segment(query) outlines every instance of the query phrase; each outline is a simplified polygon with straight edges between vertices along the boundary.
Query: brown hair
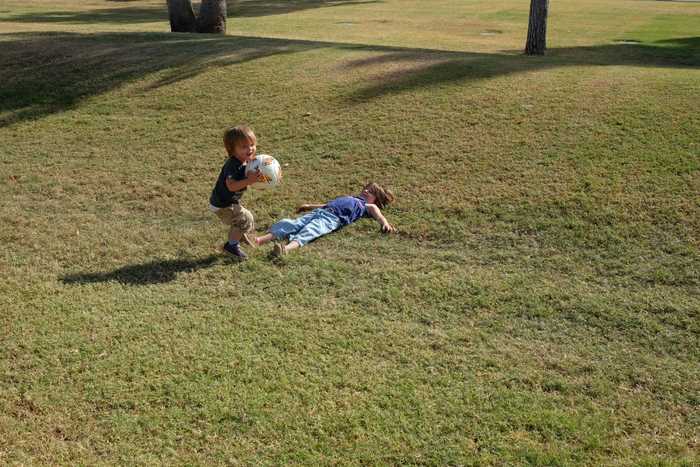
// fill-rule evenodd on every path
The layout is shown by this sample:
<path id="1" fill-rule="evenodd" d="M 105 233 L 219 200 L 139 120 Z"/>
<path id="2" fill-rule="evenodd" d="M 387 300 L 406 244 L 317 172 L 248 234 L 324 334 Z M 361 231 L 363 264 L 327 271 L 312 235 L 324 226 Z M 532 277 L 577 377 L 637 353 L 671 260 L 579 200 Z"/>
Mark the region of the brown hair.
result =
<path id="1" fill-rule="evenodd" d="M 395 197 L 393 193 L 389 190 L 382 187 L 376 183 L 370 181 L 365 187 L 366 190 L 375 196 L 376 200 L 375 203 L 379 208 L 383 208 L 394 201 Z"/>
<path id="2" fill-rule="evenodd" d="M 224 145 L 229 153 L 232 154 L 236 144 L 242 141 L 251 141 L 254 145 L 257 139 L 253 131 L 250 127 L 243 125 L 228 128 L 224 133 L 223 138 Z"/>

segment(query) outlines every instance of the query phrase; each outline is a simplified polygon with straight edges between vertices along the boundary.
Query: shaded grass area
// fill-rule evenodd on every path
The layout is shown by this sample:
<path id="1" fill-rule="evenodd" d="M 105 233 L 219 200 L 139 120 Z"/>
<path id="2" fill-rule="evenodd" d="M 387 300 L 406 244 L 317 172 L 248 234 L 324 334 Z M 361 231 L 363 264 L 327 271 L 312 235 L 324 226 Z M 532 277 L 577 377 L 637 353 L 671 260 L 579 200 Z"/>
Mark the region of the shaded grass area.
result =
<path id="1" fill-rule="evenodd" d="M 60 278 L 65 284 L 83 284 L 97 282 L 109 282 L 113 281 L 125 284 L 138 285 L 157 284 L 175 280 L 178 273 L 190 273 L 199 269 L 213 266 L 220 257 L 211 255 L 203 258 L 186 260 L 182 259 L 172 260 L 151 261 L 143 264 L 125 266 L 112 271 L 101 273 L 72 274 Z"/>
<path id="2" fill-rule="evenodd" d="M 80 24 L 110 23 L 119 24 L 149 23 L 167 21 L 167 9 L 166 5 L 133 6 L 127 4 L 127 7 L 55 11 L 26 12 L 8 15 L 0 20 L 5 21 L 24 23 L 57 23 Z M 287 14 L 310 9 L 380 3 L 379 0 L 289 0 L 285 1 L 265 0 L 228 0 L 227 5 L 227 16 L 233 21 L 238 17 L 254 17 Z M 196 11 L 199 2 L 193 2 Z"/>
<path id="3" fill-rule="evenodd" d="M 278 54 L 291 54 L 317 49 L 335 48 L 341 50 L 377 52 L 381 54 L 347 63 L 349 69 L 360 67 L 402 65 L 354 93 L 349 99 L 362 101 L 387 94 L 457 82 L 487 79 L 500 76 L 568 66 L 590 66 L 699 67 L 700 61 L 700 38 L 696 37 L 660 41 L 650 44 L 622 44 L 591 47 L 563 48 L 551 50 L 550 57 L 541 60 L 512 55 L 468 53 L 354 44 L 247 37 L 199 38 L 189 35 L 167 34 L 101 33 L 88 35 L 59 33 L 47 33 L 43 35 L 11 35 L 0 38 L 4 46 L 0 61 L 4 70 L 0 75 L 5 81 L 0 97 L 1 125 L 70 108 L 83 99 L 162 70 L 168 70 L 168 74 L 152 86 L 161 86 L 192 78 L 212 67 L 223 67 Z M 23 61 L 32 56 L 30 64 L 40 56 L 44 66 L 32 69 L 30 76 L 19 75 Z M 88 80 L 83 79 L 85 67 L 93 70 Z"/>
<path id="4" fill-rule="evenodd" d="M 697 38 L 671 32 L 665 25 L 626 33 L 640 44 L 563 46 L 543 60 L 482 51 L 456 52 L 331 41 L 293 40 L 238 36 L 224 38 L 144 33 L 93 33 L 79 29 L 52 34 L 9 31 L 1 36 L 0 67 L 2 119 L 0 236 L 2 240 L 0 298 L 0 461 L 9 463 L 88 464 L 102 463 L 341 464 L 693 465 L 697 463 L 700 253 Z M 276 190 L 251 190 L 243 197 L 262 230 L 303 202 L 317 202 L 358 189 L 367 178 L 391 185 L 399 201 L 385 212 L 400 234 L 388 237 L 364 221 L 321 240 L 282 262 L 269 261 L 267 248 L 252 252 L 248 263 L 234 263 L 211 253 L 226 233 L 207 210 L 208 194 L 223 157 L 220 139 L 224 127 L 244 120 L 254 125 L 261 147 L 282 161 L 286 182 Z M 505 29 L 496 17 L 491 28 Z"/>

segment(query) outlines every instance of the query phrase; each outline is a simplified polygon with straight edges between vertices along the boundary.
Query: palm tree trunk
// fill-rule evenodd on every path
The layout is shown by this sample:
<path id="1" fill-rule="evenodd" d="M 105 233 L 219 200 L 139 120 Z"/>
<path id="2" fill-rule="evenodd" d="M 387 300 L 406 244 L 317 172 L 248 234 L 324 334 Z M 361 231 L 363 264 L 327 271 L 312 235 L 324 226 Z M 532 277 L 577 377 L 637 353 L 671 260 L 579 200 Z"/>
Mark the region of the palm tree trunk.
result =
<path id="1" fill-rule="evenodd" d="M 531 0 L 527 40 L 525 50 L 526 55 L 544 55 L 546 48 L 546 33 L 548 6 L 548 0 Z"/>
<path id="2" fill-rule="evenodd" d="M 195 32 L 196 28 L 196 20 L 191 0 L 167 0 L 167 4 L 171 28 L 171 32 Z"/>
<path id="3" fill-rule="evenodd" d="M 202 0 L 197 20 L 197 32 L 204 33 L 214 33 L 225 34 L 226 30 L 226 17 L 227 11 L 226 0 Z"/>

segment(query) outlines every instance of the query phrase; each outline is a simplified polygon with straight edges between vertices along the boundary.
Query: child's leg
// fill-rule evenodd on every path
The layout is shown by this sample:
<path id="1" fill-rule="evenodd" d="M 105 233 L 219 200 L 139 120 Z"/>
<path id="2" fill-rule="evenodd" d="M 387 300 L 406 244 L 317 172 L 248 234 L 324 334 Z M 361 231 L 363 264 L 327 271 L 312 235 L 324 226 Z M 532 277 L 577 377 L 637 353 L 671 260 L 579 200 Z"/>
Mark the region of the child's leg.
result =
<path id="1" fill-rule="evenodd" d="M 340 219 L 330 212 L 321 209 L 314 212 L 314 217 L 301 229 L 296 233 L 289 236 L 290 242 L 285 248 L 286 252 L 303 246 L 313 240 L 336 230 L 341 226 Z"/>
<path id="2" fill-rule="evenodd" d="M 263 245 L 275 239 L 274 235 L 272 233 L 268 233 L 260 237 L 256 237 L 255 239 L 255 243 L 259 246 Z"/>
<path id="3" fill-rule="evenodd" d="M 254 221 L 251 213 L 238 205 L 234 205 L 229 207 L 216 209 L 215 213 L 223 223 L 229 226 L 228 241 L 222 247 L 222 251 L 232 256 L 238 257 L 241 260 L 245 260 L 248 256 L 240 249 L 239 240 L 243 237 L 244 239 L 245 232 L 252 230 Z"/>
<path id="4" fill-rule="evenodd" d="M 283 247 L 286 253 L 293 250 L 298 248 L 301 246 L 299 242 L 296 240 L 294 240 L 292 241 Z"/>
<path id="5" fill-rule="evenodd" d="M 237 232 L 237 228 L 234 232 L 233 221 L 233 215 L 232 211 L 228 208 L 221 208 L 215 211 L 216 216 L 221 220 L 221 222 L 229 227 L 228 238 L 226 238 L 230 241 L 234 235 L 235 232 Z M 240 237 L 234 239 L 237 241 Z"/>
<path id="6" fill-rule="evenodd" d="M 296 219 L 283 219 L 271 226 L 268 234 L 259 239 L 265 239 L 263 243 L 266 243 L 273 239 L 285 239 L 301 230 L 309 222 L 313 219 L 314 214 L 313 212 Z M 267 239 L 270 234 L 271 238 Z"/>
<path id="7" fill-rule="evenodd" d="M 233 225 L 231 225 L 228 233 L 228 237 L 227 237 L 229 242 L 239 242 L 242 236 L 242 230 L 237 227 Z"/>
<path id="8" fill-rule="evenodd" d="M 225 213 L 221 216 L 225 223 L 229 223 L 230 227 L 228 235 L 229 242 L 239 242 L 243 237 L 249 244 L 253 244 L 247 237 L 247 233 L 252 233 L 254 229 L 254 217 L 250 211 L 238 204 L 234 204 L 228 208 L 218 211 L 217 214 L 222 211 Z"/>

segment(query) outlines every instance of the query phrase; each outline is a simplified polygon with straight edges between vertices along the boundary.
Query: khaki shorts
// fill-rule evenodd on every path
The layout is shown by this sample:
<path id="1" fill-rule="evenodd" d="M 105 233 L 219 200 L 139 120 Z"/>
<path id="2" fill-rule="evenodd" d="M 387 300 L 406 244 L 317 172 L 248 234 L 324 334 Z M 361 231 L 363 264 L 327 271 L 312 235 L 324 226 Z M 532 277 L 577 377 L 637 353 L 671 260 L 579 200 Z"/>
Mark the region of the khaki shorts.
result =
<path id="1" fill-rule="evenodd" d="M 232 204 L 231 206 L 224 208 L 219 208 L 214 211 L 217 216 L 225 225 L 229 225 L 233 229 L 237 229 L 242 235 L 254 232 L 254 218 L 251 212 L 239 204 Z"/>

